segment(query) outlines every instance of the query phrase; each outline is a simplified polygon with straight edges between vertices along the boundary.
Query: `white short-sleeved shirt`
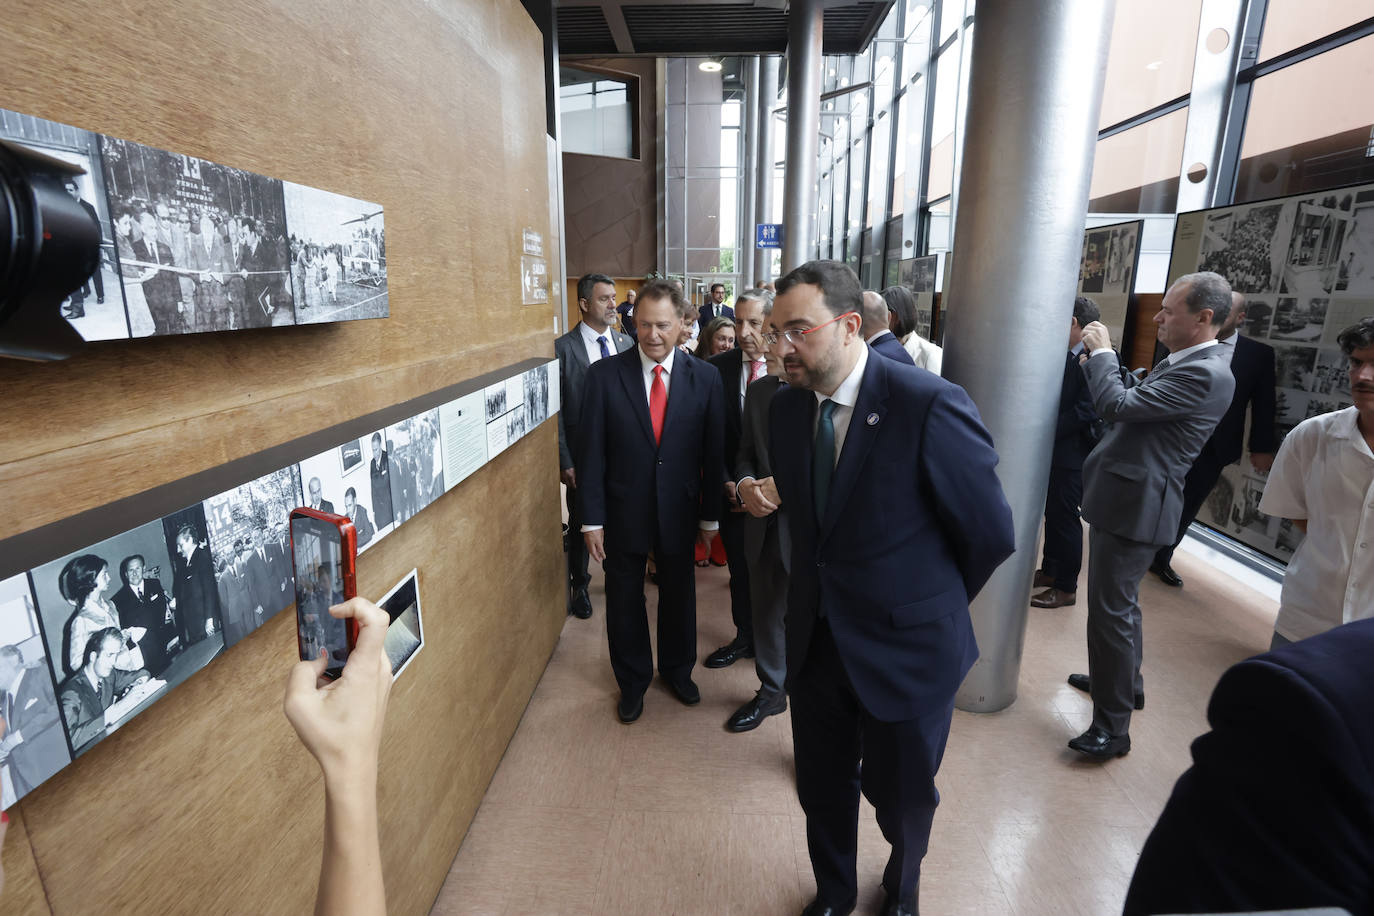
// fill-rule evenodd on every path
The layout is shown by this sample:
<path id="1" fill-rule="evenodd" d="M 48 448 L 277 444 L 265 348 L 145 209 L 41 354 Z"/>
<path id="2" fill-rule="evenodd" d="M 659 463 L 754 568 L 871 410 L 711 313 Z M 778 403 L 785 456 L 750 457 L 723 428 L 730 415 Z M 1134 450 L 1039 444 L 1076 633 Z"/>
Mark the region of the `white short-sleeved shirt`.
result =
<path id="1" fill-rule="evenodd" d="M 1308 520 L 1307 533 L 1289 565 L 1283 581 L 1276 631 L 1288 640 L 1301 640 L 1349 622 L 1374 616 L 1374 456 L 1357 427 L 1358 411 L 1354 406 L 1305 420 L 1286 437 L 1275 458 L 1259 508 L 1273 517 Z"/>

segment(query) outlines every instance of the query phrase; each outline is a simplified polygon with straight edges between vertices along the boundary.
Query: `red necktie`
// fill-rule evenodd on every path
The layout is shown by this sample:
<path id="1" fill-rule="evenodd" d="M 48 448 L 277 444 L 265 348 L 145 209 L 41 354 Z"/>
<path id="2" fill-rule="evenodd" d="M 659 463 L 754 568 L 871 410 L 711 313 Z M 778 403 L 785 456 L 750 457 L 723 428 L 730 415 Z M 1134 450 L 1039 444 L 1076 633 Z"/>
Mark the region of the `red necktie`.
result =
<path id="1" fill-rule="evenodd" d="M 652 426 L 656 444 L 661 443 L 661 439 L 665 416 L 667 395 L 662 376 L 664 369 L 660 364 L 653 368 L 654 376 L 650 391 L 649 402 Z"/>
<path id="2" fill-rule="evenodd" d="M 751 384 L 763 375 L 764 365 L 764 361 L 760 360 L 751 361 L 749 380 Z"/>

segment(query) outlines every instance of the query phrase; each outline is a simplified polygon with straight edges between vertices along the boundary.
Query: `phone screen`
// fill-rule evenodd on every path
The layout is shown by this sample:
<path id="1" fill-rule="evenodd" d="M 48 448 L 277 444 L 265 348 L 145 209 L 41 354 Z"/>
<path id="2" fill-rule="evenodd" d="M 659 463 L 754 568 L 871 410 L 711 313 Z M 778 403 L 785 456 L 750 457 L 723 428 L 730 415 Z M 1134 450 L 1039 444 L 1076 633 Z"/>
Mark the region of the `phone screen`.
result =
<path id="1" fill-rule="evenodd" d="M 323 648 L 328 654 L 328 673 L 336 675 L 344 666 L 349 652 L 347 631 L 345 622 L 329 614 L 328 607 L 344 602 L 343 548 L 338 527 L 313 518 L 296 515 L 291 520 L 295 571 L 295 584 L 301 660 L 314 660 Z"/>

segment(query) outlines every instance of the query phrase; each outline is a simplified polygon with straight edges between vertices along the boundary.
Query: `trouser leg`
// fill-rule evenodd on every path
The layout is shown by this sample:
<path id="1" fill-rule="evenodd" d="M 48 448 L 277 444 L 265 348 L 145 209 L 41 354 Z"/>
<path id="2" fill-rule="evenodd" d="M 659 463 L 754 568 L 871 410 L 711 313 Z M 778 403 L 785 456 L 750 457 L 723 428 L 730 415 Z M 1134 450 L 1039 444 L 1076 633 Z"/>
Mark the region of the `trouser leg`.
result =
<path id="1" fill-rule="evenodd" d="M 589 560 L 584 538 L 581 532 L 581 521 L 576 489 L 567 489 L 568 531 L 566 540 L 567 552 L 568 585 L 570 596 L 586 589 L 590 583 Z"/>
<path id="2" fill-rule="evenodd" d="M 727 512 L 720 522 L 719 536 L 724 545 L 730 579 L 731 606 L 732 618 L 736 628 L 736 638 L 743 643 L 752 644 L 754 640 L 750 585 L 750 573 L 745 559 L 744 532 L 745 517 L 741 514 Z"/>
<path id="3" fill-rule="evenodd" d="M 1082 524 L 1080 518 L 1080 506 L 1082 498 L 1082 470 L 1074 468 L 1051 468 L 1045 510 L 1045 541 L 1042 571 L 1054 577 L 1053 587 L 1063 592 L 1076 592 L 1082 560 Z"/>
<path id="4" fill-rule="evenodd" d="M 806 817 L 808 847 L 819 898 L 837 907 L 850 906 L 857 896 L 856 863 L 862 741 L 861 709 L 849 686 L 827 623 L 818 621 L 813 632 L 807 658 L 792 680 L 790 697 L 798 796 Z"/>
<path id="5" fill-rule="evenodd" d="M 671 683 L 678 683 L 690 677 L 696 661 L 696 625 L 694 555 L 691 550 L 677 553 L 667 553 L 660 549 L 655 549 L 658 586 L 658 606 L 657 625 L 658 647 L 658 666 L 660 674 Z M 644 564 L 641 560 L 637 573 L 642 580 Z"/>
<path id="6" fill-rule="evenodd" d="M 1139 583 L 1153 559 L 1157 547 L 1123 538 L 1093 527 L 1090 532 L 1087 639 L 1091 693 L 1094 705 L 1094 723 L 1113 735 L 1124 735 L 1128 731 L 1135 691 L 1144 688 L 1139 669 L 1142 656 L 1142 627 L 1138 596 Z"/>
<path id="7" fill-rule="evenodd" d="M 750 584 L 756 671 L 762 691 L 771 695 L 783 694 L 786 671 L 785 618 L 788 575 L 782 563 L 776 533 L 768 534 L 756 563 L 750 565 Z"/>
<path id="8" fill-rule="evenodd" d="M 606 622 L 610 659 L 614 674 L 622 694 L 639 697 L 645 692 L 652 678 L 653 665 L 643 584 L 644 555 L 607 549 L 604 564 L 606 587 Z"/>
<path id="9" fill-rule="evenodd" d="M 939 798 L 934 779 L 942 758 L 952 720 L 953 696 L 940 708 L 916 719 L 887 724 L 866 716 L 863 728 L 862 784 L 864 794 L 874 806 L 879 826 L 892 848 L 883 878 L 884 889 L 895 899 L 908 900 L 918 888 L 921 862 L 927 850 L 931 827 Z"/>

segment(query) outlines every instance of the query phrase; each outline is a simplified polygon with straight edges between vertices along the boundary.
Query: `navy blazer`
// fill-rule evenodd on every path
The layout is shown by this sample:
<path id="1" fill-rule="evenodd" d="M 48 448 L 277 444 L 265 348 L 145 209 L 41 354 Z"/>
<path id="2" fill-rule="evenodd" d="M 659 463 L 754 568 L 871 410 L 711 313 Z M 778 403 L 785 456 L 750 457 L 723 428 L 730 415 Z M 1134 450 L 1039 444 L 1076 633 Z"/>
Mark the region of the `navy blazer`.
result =
<path id="1" fill-rule="evenodd" d="M 1276 396 L 1275 354 L 1273 348 L 1241 335 L 1237 340 L 1230 368 L 1236 384 L 1230 406 L 1203 449 L 1211 451 L 1221 466 L 1239 461 L 1243 450 L 1246 408 L 1251 412 L 1249 446 L 1250 453 L 1275 454 L 1279 444 L 1275 430 Z"/>
<path id="2" fill-rule="evenodd" d="M 963 389 L 927 371 L 870 355 L 832 482 L 825 519 L 815 518 L 811 470 L 816 396 L 803 388 L 780 388 L 770 410 L 770 441 L 775 481 L 787 513 L 793 548 L 786 624 L 788 677 L 802 669 L 817 616 L 824 613 L 850 680 L 863 707 L 881 721 L 905 721 L 947 704 L 978 655 L 967 605 L 1015 546 L 1011 513 L 995 471 L 998 457 L 976 408 Z"/>
<path id="3" fill-rule="evenodd" d="M 915 362 L 896 336 L 890 332 L 879 335 L 870 345 L 872 349 L 887 358 L 902 364 L 914 366 Z"/>
<path id="4" fill-rule="evenodd" d="M 1066 357 L 1051 465 L 1058 468 L 1082 469 L 1085 458 L 1095 443 L 1091 436 L 1090 429 L 1098 417 L 1093 405 L 1091 392 L 1077 355 L 1070 353 Z"/>
<path id="5" fill-rule="evenodd" d="M 723 405 L 723 454 L 726 470 L 724 479 L 735 480 L 733 470 L 739 448 L 741 433 L 742 401 L 738 394 L 743 370 L 743 351 L 735 348 L 710 358 L 706 361 L 716 368 L 721 376 L 724 396 Z"/>
<path id="6" fill-rule="evenodd" d="M 692 550 L 699 520 L 719 521 L 724 480 L 723 445 L 723 391 L 719 371 L 705 362 L 677 352 L 673 358 L 661 445 L 655 445 L 638 346 L 592 364 L 585 377 L 577 458 L 580 523 L 605 526 L 606 548 L 643 555 L 656 548 L 670 554 Z"/>

